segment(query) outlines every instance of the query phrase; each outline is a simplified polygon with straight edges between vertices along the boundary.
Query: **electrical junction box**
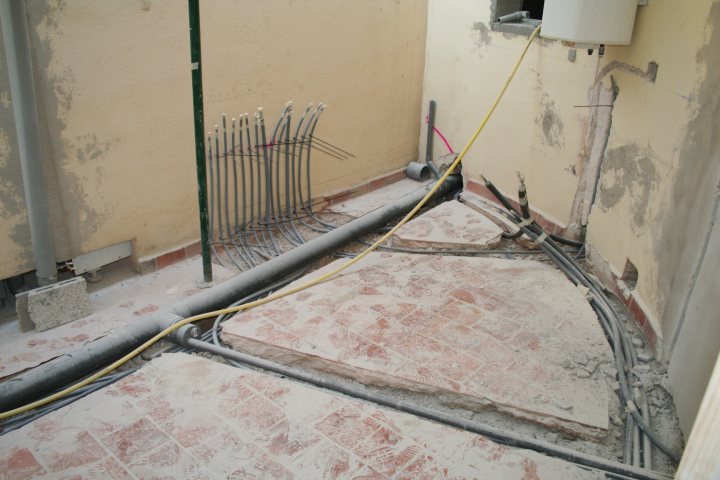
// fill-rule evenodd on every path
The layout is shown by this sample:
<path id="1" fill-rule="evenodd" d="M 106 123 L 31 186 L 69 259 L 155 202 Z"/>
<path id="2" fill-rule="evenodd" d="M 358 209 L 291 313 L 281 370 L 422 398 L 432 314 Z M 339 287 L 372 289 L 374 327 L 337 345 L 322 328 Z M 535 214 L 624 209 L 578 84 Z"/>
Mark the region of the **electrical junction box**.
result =
<path id="1" fill-rule="evenodd" d="M 639 0 L 545 0 L 542 19 L 542 25 L 540 35 L 545 38 L 561 40 L 573 44 L 578 48 L 593 47 L 600 45 L 630 45 Z"/>

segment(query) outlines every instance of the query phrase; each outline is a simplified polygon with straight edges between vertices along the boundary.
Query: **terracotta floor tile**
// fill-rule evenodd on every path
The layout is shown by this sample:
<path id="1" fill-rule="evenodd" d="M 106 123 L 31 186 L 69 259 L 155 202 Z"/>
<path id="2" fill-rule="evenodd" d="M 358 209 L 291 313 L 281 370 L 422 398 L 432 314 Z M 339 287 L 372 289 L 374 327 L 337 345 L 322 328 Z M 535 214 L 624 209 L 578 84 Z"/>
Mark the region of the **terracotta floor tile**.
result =
<path id="1" fill-rule="evenodd" d="M 247 463 L 228 475 L 228 480 L 274 479 L 283 480 L 287 480 L 295 478 L 292 472 L 279 463 L 274 460 L 266 454 L 260 454 L 259 456 L 252 459 Z"/>
<path id="2" fill-rule="evenodd" d="M 414 444 L 411 439 L 405 438 L 385 426 L 381 426 L 378 430 L 356 446 L 353 451 L 364 461 L 372 464 L 376 472 L 391 477 L 404 468 L 417 454 L 421 448 Z"/>
<path id="3" fill-rule="evenodd" d="M 184 479 L 203 480 L 212 478 L 210 474 L 206 472 L 199 461 L 181 448 L 180 446 L 173 442 L 168 442 L 134 462 L 128 467 L 133 474 L 139 478 L 148 479 L 167 480 Z"/>
<path id="4" fill-rule="evenodd" d="M 355 455 L 342 448 L 330 441 L 325 440 L 317 444 L 303 453 L 303 455 L 296 457 L 289 465 L 296 475 L 297 479 L 306 478 L 326 479 L 328 480 L 346 478 L 352 478 L 354 472 L 356 472 L 364 466 L 361 460 Z"/>
<path id="5" fill-rule="evenodd" d="M 336 411 L 331 413 L 316 424 L 314 429 L 324 434 L 330 439 L 339 445 L 344 448 L 350 449 L 381 427 L 375 420 L 367 417 L 360 409 L 350 406 L 344 406 Z"/>
<path id="6" fill-rule="evenodd" d="M 87 431 L 82 431 L 74 435 L 72 447 L 65 449 L 55 449 L 45 452 L 40 453 L 43 463 L 48 466 L 49 470 L 53 472 L 58 472 L 94 463 L 106 456 L 106 452 Z"/>
<path id="7" fill-rule="evenodd" d="M 189 412 L 161 425 L 164 431 L 169 435 L 181 446 L 185 448 L 192 447 L 204 442 L 208 439 L 214 437 L 219 431 L 219 426 L 222 421 L 219 417 L 209 416 L 204 412 Z"/>
<path id="8" fill-rule="evenodd" d="M 44 471 L 43 467 L 39 463 L 31 451 L 27 448 L 23 448 L 13 447 L 0 454 L 0 479 L 6 480 L 23 480 L 31 477 Z"/>
<path id="9" fill-rule="evenodd" d="M 377 381 L 400 388 L 411 388 L 414 381 L 423 389 L 436 388 L 439 392 L 477 396 L 479 400 L 496 402 L 507 412 L 541 421 L 545 418 L 554 426 L 558 421 L 591 437 L 607 427 L 607 389 L 595 379 L 579 379 L 569 370 L 559 365 L 583 351 L 600 362 L 611 361 L 612 355 L 595 316 L 583 295 L 559 272 L 541 262 L 468 257 L 428 256 L 382 252 L 370 254 L 361 264 L 352 267 L 339 279 L 332 279 L 299 294 L 284 298 L 283 312 L 295 304 L 293 319 L 283 318 L 282 328 L 275 319 L 276 311 L 264 305 L 252 310 L 252 322 L 230 320 L 223 326 L 223 340 L 231 345 L 236 342 L 241 349 L 246 341 L 262 345 L 263 354 L 282 359 L 292 350 L 297 362 L 306 357 L 315 366 L 372 382 Z M 484 364 L 505 372 L 513 365 L 531 365 L 549 364 L 553 373 L 548 384 L 533 380 L 533 374 L 518 369 L 506 374 L 503 387 L 476 377 L 477 369 Z M 569 402 L 575 407 L 560 411 L 553 404 Z M 345 261 L 340 260 L 312 274 L 319 275 Z M 556 328 L 560 316 L 570 324 L 561 329 Z M 571 386 L 581 393 L 570 395 Z"/>
<path id="10" fill-rule="evenodd" d="M 149 420 L 147 418 L 143 418 L 129 426 L 118 430 L 102 439 L 102 442 L 106 448 L 124 463 L 129 464 L 136 460 L 151 450 L 168 441 L 169 437 Z"/>
<path id="11" fill-rule="evenodd" d="M 602 479 L 601 475 L 525 450 L 512 449 L 463 431 L 287 380 L 252 371 L 239 369 L 187 354 L 165 354 L 143 367 L 142 382 L 130 377 L 121 380 L 115 395 L 96 392 L 35 422 L 0 437 L 0 478 L 66 478 L 106 479 L 145 478 L 295 478 L 300 479 L 473 478 L 544 478 Z M 102 405 L 109 419 L 118 425 L 100 441 L 112 454 L 93 460 L 102 453 L 88 433 L 79 428 L 88 413 Z M 165 398 L 172 408 L 186 413 L 169 417 L 160 427 L 150 420 L 151 405 L 134 395 L 131 387 L 143 382 L 156 385 L 152 396 Z M 226 418 L 215 415 L 216 397 L 221 390 L 227 392 L 242 385 L 254 392 Z M 129 425 L 119 416 L 125 401 L 144 416 Z M 64 468 L 60 473 L 47 470 L 50 465 Z M 257 409 L 242 409 L 253 404 Z"/>
<path id="12" fill-rule="evenodd" d="M 226 423 L 221 426 L 221 433 L 188 450 L 216 478 L 225 478 L 245 465 L 251 462 L 263 451 L 253 444 L 252 440 L 248 437 L 247 432 L 236 432 L 230 424 Z"/>
<path id="13" fill-rule="evenodd" d="M 227 412 L 223 415 L 235 425 L 249 429 L 266 429 L 285 418 L 283 410 L 270 400 L 260 395 L 255 395 L 244 400 L 242 404 L 234 409 Z"/>

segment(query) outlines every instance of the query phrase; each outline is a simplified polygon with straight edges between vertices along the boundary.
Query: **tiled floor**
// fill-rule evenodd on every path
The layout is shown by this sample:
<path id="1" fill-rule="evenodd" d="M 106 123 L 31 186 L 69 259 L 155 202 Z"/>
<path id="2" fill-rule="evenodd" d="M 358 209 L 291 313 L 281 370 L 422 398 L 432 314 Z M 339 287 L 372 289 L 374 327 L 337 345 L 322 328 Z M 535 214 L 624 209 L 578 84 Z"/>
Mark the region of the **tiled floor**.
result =
<path id="1" fill-rule="evenodd" d="M 371 192 L 371 193 L 352 198 L 341 203 L 328 207 L 329 211 L 336 213 L 348 215 L 352 217 L 359 217 L 376 209 L 386 205 L 418 189 L 423 187 L 423 183 L 407 178 L 399 181 Z"/>
<path id="2" fill-rule="evenodd" d="M 262 374 L 233 368 L 200 357 L 183 354 L 165 354 L 125 379 L 0 438 L 0 479 L 48 478 L 127 479 L 137 478 L 196 479 L 210 478 L 261 479 L 441 479 L 445 478 L 540 479 L 603 479 L 604 475 L 528 451 L 505 447 L 480 436 Z"/>
<path id="3" fill-rule="evenodd" d="M 224 324 L 222 339 L 237 348 L 286 362 L 301 364 L 341 374 L 357 380 L 434 393 L 477 409 L 490 404 L 505 412 L 589 437 L 605 435 L 608 424 L 608 387 L 601 371 L 612 373 L 612 355 L 594 314 L 582 293 L 552 267 L 532 261 L 463 257 L 373 253 L 360 263 L 327 282 L 278 301 L 247 311 Z M 340 260 L 312 274 L 316 276 L 346 260 Z"/>
<path id="4" fill-rule="evenodd" d="M 463 204 L 483 215 L 492 219 L 494 223 L 502 225 L 504 230 L 513 233 L 517 232 L 519 229 L 516 224 L 509 220 L 505 215 L 505 210 L 497 204 L 495 204 L 480 196 L 467 191 L 463 191 L 458 200 Z"/>
<path id="5" fill-rule="evenodd" d="M 457 201 L 453 200 L 441 204 L 435 207 L 410 221 L 396 232 L 392 240 L 392 245 L 404 247 L 453 248 L 460 249 L 468 247 L 476 249 L 489 247 L 499 244 L 503 230 L 488 218 L 475 210 Z"/>
<path id="6" fill-rule="evenodd" d="M 93 310 L 92 315 L 42 332 L 21 332 L 17 320 L 6 320 L 0 328 L 0 378 L 31 368 L 68 352 L 133 322 L 141 321 L 145 317 L 160 309 L 197 292 L 196 280 L 200 278 L 202 270 L 200 257 L 195 257 L 143 276 L 134 275 L 121 265 L 111 266 L 103 270 L 105 277 L 101 283 L 89 284 L 90 300 Z M 220 282 L 231 277 L 233 273 L 215 264 L 214 271 L 216 280 Z"/>

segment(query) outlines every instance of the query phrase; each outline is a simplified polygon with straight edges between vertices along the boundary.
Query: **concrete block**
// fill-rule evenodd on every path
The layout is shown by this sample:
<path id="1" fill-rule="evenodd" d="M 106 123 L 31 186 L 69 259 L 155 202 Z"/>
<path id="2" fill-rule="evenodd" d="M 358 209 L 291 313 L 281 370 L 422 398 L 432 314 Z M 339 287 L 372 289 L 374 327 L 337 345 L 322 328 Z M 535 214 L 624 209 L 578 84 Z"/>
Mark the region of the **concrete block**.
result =
<path id="1" fill-rule="evenodd" d="M 16 298 L 22 331 L 30 330 L 43 331 L 86 316 L 92 312 L 86 287 L 86 280 L 82 277 L 74 277 L 74 278 L 34 289 Z"/>
<path id="2" fill-rule="evenodd" d="M 21 292 L 16 295 L 15 298 L 16 311 L 18 315 L 19 319 L 20 328 L 22 332 L 26 332 L 31 331 L 35 329 L 35 325 L 30 319 L 28 309 L 28 292 Z"/>

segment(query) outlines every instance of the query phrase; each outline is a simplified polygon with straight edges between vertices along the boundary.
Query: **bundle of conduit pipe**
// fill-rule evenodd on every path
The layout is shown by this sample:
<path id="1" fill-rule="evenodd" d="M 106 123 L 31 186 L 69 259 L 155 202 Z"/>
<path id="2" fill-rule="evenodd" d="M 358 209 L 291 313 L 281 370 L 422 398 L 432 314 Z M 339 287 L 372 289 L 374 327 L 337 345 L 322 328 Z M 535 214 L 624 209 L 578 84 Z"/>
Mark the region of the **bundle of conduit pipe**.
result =
<path id="1" fill-rule="evenodd" d="M 621 399 L 627 413 L 623 462 L 652 469 L 652 445 L 656 447 L 666 455 L 675 464 L 679 463 L 679 456 L 674 452 L 655 434 L 650 425 L 650 414 L 644 389 L 641 382 L 631 381 L 627 375 L 634 375 L 633 367 L 638 364 L 637 354 L 627 331 L 614 309 L 604 290 L 593 277 L 583 270 L 556 242 L 583 247 L 583 243 L 548 234 L 531 217 L 530 208 L 523 176 L 518 171 L 519 185 L 518 195 L 520 210 L 519 212 L 490 180 L 480 175 L 486 187 L 507 210 L 508 218 L 519 227 L 518 237 L 525 235 L 547 254 L 575 285 L 581 285 L 589 290 L 589 301 L 599 319 L 604 332 L 614 352 Z"/>
<path id="2" fill-rule="evenodd" d="M 254 267 L 292 248 L 307 242 L 300 225 L 317 232 L 325 233 L 338 227 L 319 218 L 314 210 L 312 201 L 311 152 L 316 151 L 341 161 L 356 158 L 353 154 L 314 135 L 318 122 L 326 107 L 324 103 L 306 105 L 293 129 L 293 102 L 288 101 L 272 129 L 268 129 L 262 106 L 254 113 L 252 125 L 246 112 L 228 122 L 226 115 L 222 114 L 220 123 L 207 136 L 208 206 L 210 235 L 214 240 L 211 246 L 212 254 L 223 267 L 244 271 Z"/>

